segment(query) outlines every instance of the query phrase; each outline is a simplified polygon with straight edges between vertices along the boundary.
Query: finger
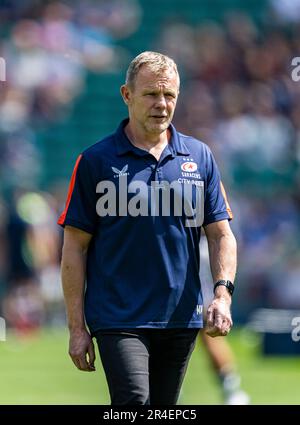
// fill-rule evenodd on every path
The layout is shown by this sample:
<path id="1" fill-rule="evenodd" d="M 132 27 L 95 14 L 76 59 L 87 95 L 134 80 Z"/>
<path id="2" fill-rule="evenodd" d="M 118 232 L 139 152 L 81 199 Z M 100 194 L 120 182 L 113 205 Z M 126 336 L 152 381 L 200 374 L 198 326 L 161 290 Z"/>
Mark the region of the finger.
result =
<path id="1" fill-rule="evenodd" d="M 74 354 L 71 350 L 72 349 L 69 349 L 69 353 L 68 353 L 71 358 L 72 361 L 77 368 L 80 369 L 80 365 L 78 360 L 77 359 L 77 355 Z"/>
<path id="2" fill-rule="evenodd" d="M 207 333 L 210 337 L 214 338 L 218 336 L 220 336 L 219 332 L 215 331 L 217 332 L 211 333 Z"/>
<path id="3" fill-rule="evenodd" d="M 228 321 L 229 320 L 224 319 L 222 323 L 221 330 L 222 333 L 226 332 L 226 334 L 228 333 L 230 329 L 230 325 Z"/>
<path id="4" fill-rule="evenodd" d="M 207 313 L 207 326 L 208 328 L 212 328 L 214 325 L 214 310 L 212 308 L 208 308 Z"/>
<path id="5" fill-rule="evenodd" d="M 80 368 L 80 364 L 76 358 L 74 358 L 71 356 L 72 361 L 76 367 L 77 369 L 82 370 Z"/>
<path id="6" fill-rule="evenodd" d="M 78 369 L 84 371 L 88 371 L 90 370 L 89 365 L 88 365 L 86 360 L 85 355 L 78 355 L 80 354 L 72 355 L 70 354 L 71 357 L 73 362 Z"/>
<path id="7" fill-rule="evenodd" d="M 231 322 L 227 321 L 224 321 L 223 324 L 221 332 L 222 335 L 224 336 L 228 335 L 229 331 L 230 333 L 231 327 Z"/>
<path id="8" fill-rule="evenodd" d="M 214 327 L 215 326 L 220 332 L 222 329 L 223 319 L 221 314 L 218 311 L 215 315 Z"/>
<path id="9" fill-rule="evenodd" d="M 76 367 L 80 370 L 85 370 L 84 367 L 84 365 L 81 360 L 80 357 L 76 356 L 77 357 L 72 356 L 74 357 L 71 356 L 72 360 Z"/>
<path id="10" fill-rule="evenodd" d="M 86 358 L 86 354 L 82 355 L 78 358 L 78 360 L 80 365 L 80 369 L 83 371 L 91 371 L 91 369 L 88 363 Z"/>
<path id="11" fill-rule="evenodd" d="M 209 336 L 214 337 L 218 335 L 218 330 L 214 327 L 209 327 L 211 328 L 207 328 L 206 331 L 206 332 Z"/>
<path id="12" fill-rule="evenodd" d="M 89 367 L 93 370 L 95 370 L 94 361 L 95 363 L 95 351 L 93 342 L 90 343 L 88 347 L 88 354 L 89 362 L 88 360 Z"/>
<path id="13" fill-rule="evenodd" d="M 233 322 L 231 317 L 229 316 L 224 319 L 223 320 L 223 329 L 226 329 L 227 331 L 227 333 L 229 333 L 233 325 Z"/>
<path id="14" fill-rule="evenodd" d="M 228 326 L 224 326 L 223 328 L 222 326 L 221 335 L 224 336 L 225 336 L 229 333 L 230 329 L 229 330 Z"/>

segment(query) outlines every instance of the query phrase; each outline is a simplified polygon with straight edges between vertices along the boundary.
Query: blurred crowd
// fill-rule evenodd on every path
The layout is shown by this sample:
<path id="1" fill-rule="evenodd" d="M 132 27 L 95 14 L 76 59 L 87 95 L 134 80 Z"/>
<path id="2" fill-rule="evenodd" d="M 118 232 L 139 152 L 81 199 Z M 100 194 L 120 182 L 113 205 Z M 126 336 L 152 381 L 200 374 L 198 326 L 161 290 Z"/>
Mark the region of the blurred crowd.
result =
<path id="1" fill-rule="evenodd" d="M 63 120 L 71 110 L 75 98 L 83 92 L 87 72 L 117 72 L 126 52 L 116 45 L 116 40 L 129 36 L 139 26 L 140 14 L 139 4 L 131 0 L 102 0 L 96 3 L 93 1 L 79 0 L 72 3 L 29 1 L 6 1 L 0 3 L 0 56 L 6 59 L 6 81 L 1 83 L 0 100 L 0 188 L 9 185 L 15 186 L 20 184 L 35 187 L 42 172 L 40 168 L 40 152 L 36 138 L 36 131 L 54 121 Z"/>
<path id="2" fill-rule="evenodd" d="M 174 123 L 178 130 L 195 136 L 210 146 L 219 164 L 235 218 L 232 225 L 239 242 L 238 300 L 235 307 L 237 318 L 243 321 L 255 307 L 300 308 L 300 286 L 298 282 L 300 271 L 300 176 L 299 172 L 300 150 L 300 83 L 292 80 L 292 58 L 300 55 L 300 1 L 292 0 L 288 8 L 282 9 L 282 3 L 274 0 L 269 2 L 269 12 L 264 22 L 257 23 L 249 15 L 236 12 L 227 13 L 222 22 L 208 21 L 191 24 L 179 18 L 167 19 L 157 30 L 157 37 L 148 48 L 168 54 L 178 63 L 182 85 Z M 39 192 L 40 158 L 36 129 L 54 121 L 67 119 L 77 96 L 84 91 L 88 72 L 119 72 L 121 65 L 137 53 L 126 51 L 118 45 L 118 40 L 134 35 L 142 21 L 142 7 L 137 0 L 102 0 L 98 1 L 78 0 L 71 4 L 55 2 L 27 2 L 4 1 L 0 8 L 0 56 L 6 59 L 6 82 L 0 82 L 0 274 L 2 306 L 1 313 L 11 325 L 26 329 L 44 323 L 63 321 L 62 298 L 59 280 L 59 260 L 62 235 L 55 223 L 63 199 L 55 190 Z"/>
<path id="3" fill-rule="evenodd" d="M 0 214 L 1 218 L 0 229 L 0 299 L 2 299 L 2 315 L 9 326 L 15 329 L 23 335 L 38 330 L 44 323 L 57 325 L 65 322 L 63 310 L 59 268 L 60 255 L 62 243 L 61 238 L 61 233 L 56 225 L 57 209 L 57 200 L 48 193 L 15 190 L 12 198 L 5 204 L 0 202 Z"/>
<path id="4" fill-rule="evenodd" d="M 130 36 L 140 25 L 141 11 L 138 1 L 132 0 L 78 0 L 71 2 L 41 1 L 3 1 L 0 6 L 0 57 L 5 59 L 5 81 L 0 81 L 0 299 L 2 299 L 0 314 L 4 316 L 8 325 L 22 331 L 38 328 L 42 323 L 62 320 L 62 297 L 59 278 L 59 265 L 61 246 L 60 232 L 55 222 L 62 205 L 61 191 L 49 186 L 46 193 L 40 191 L 40 180 L 43 173 L 41 157 L 43 153 L 39 146 L 38 131 L 54 123 L 68 119 L 76 98 L 85 90 L 85 81 L 88 73 L 119 72 L 120 64 L 128 60 L 128 53 L 118 45 L 117 41 Z M 56 300 L 60 308 L 55 307 Z"/>

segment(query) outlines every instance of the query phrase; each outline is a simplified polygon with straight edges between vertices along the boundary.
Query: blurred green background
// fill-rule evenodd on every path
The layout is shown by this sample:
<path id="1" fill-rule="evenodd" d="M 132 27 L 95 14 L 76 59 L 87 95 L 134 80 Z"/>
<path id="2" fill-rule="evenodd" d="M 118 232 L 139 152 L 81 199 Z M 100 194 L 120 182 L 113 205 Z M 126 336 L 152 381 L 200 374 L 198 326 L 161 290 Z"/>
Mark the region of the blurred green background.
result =
<path id="1" fill-rule="evenodd" d="M 98 354 L 97 352 L 96 373 L 84 373 L 77 370 L 67 355 L 68 335 L 62 330 L 43 330 L 39 335 L 23 341 L 10 334 L 6 343 L 0 345 L 0 355 L 1 359 L 0 370 L 2 384 L 1 397 L 1 404 L 109 404 L 108 390 Z M 284 358 L 276 356 L 264 357 L 261 351 L 261 340 L 254 332 L 236 329 L 228 337 L 236 357 L 239 369 L 242 375 L 243 387 L 249 394 L 252 404 L 299 404 L 299 371 L 300 361 L 299 357 Z M 198 342 L 192 356 L 191 362 L 186 375 L 179 404 L 222 404 L 222 395 L 216 378 L 212 373 L 210 364 L 202 345 Z"/>

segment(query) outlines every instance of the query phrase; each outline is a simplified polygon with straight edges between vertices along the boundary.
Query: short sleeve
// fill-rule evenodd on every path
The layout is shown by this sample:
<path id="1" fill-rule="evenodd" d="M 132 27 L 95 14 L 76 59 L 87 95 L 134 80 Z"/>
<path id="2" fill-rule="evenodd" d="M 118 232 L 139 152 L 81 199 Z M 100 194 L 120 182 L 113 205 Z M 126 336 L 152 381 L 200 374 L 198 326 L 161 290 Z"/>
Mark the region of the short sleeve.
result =
<path id="1" fill-rule="evenodd" d="M 227 199 L 227 196 L 223 185 L 221 181 L 220 174 L 218 167 L 214 158 L 210 150 L 208 148 L 207 180 L 206 191 L 205 195 L 204 208 L 204 220 L 203 224 L 204 226 L 211 223 L 227 219 L 230 220 L 233 218 L 233 215 Z"/>
<path id="2" fill-rule="evenodd" d="M 88 162 L 82 153 L 77 159 L 72 175 L 69 187 L 68 195 L 64 211 L 59 218 L 58 224 L 62 226 L 69 225 L 78 228 L 91 234 L 94 233 L 97 221 L 96 206 L 96 185 L 93 180 Z"/>

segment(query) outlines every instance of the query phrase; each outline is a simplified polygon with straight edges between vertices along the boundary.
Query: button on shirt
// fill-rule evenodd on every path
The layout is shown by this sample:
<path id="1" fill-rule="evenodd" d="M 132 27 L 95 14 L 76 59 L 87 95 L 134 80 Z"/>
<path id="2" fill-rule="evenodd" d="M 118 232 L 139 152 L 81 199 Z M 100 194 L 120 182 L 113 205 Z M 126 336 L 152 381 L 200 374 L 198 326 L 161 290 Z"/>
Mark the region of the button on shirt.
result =
<path id="1" fill-rule="evenodd" d="M 78 158 L 72 175 L 66 207 L 58 222 L 61 226 L 70 225 L 93 235 L 88 251 L 86 275 L 85 310 L 86 321 L 92 333 L 100 329 L 145 327 L 150 328 L 198 328 L 203 327 L 201 286 L 199 276 L 199 243 L 201 226 L 225 219 L 231 220 L 232 216 L 220 178 L 218 169 L 210 150 L 204 143 L 180 133 L 171 125 L 171 138 L 158 161 L 147 151 L 138 148 L 131 144 L 123 130 L 129 120 L 124 120 L 115 133 L 84 151 Z"/>

